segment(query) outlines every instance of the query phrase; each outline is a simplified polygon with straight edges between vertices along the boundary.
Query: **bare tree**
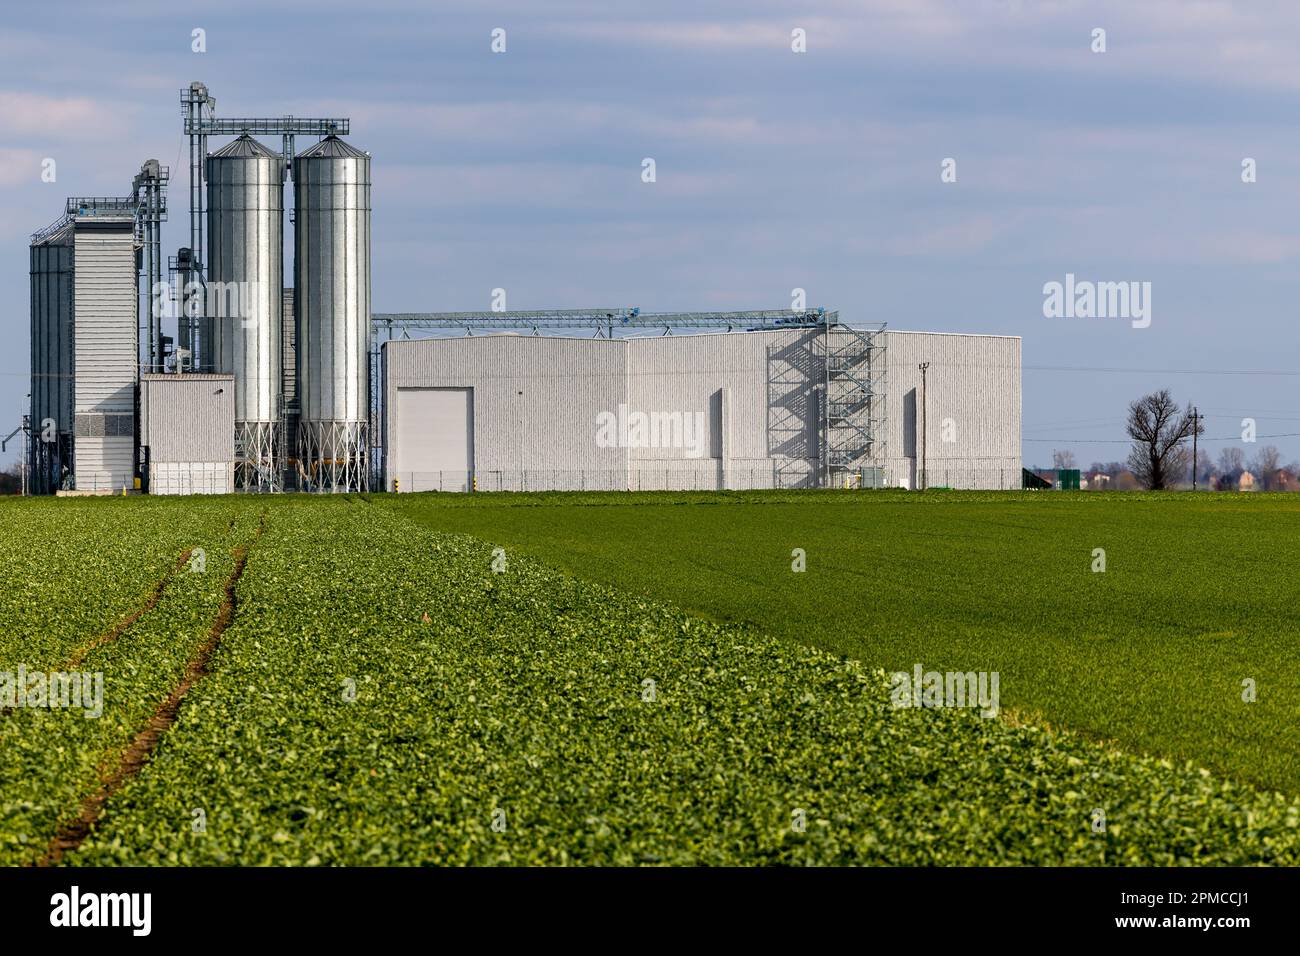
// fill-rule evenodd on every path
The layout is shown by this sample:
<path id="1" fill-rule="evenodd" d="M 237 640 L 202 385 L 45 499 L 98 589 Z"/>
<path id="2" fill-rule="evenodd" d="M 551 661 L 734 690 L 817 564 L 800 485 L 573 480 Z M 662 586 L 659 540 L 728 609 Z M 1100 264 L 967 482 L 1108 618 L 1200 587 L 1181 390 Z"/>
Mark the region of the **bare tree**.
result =
<path id="1" fill-rule="evenodd" d="M 1073 469 L 1077 468 L 1076 459 L 1074 453 L 1069 450 L 1054 450 L 1053 455 L 1053 468 L 1057 470 L 1064 469 Z"/>
<path id="2" fill-rule="evenodd" d="M 1273 445 L 1261 447 L 1249 466 L 1263 491 L 1273 490 L 1276 483 L 1276 475 L 1281 466 L 1282 459 L 1279 450 Z"/>
<path id="3" fill-rule="evenodd" d="M 1126 431 L 1134 443 L 1128 459 L 1129 468 L 1142 486 L 1151 490 L 1164 490 L 1185 473 L 1190 456 L 1184 444 L 1194 433 L 1203 433 L 1203 425 L 1193 418 L 1190 404 L 1181 413 L 1167 388 L 1145 396 L 1130 404 Z"/>
<path id="4" fill-rule="evenodd" d="M 1217 474 L 1223 479 L 1227 479 L 1230 483 L 1235 484 L 1245 466 L 1244 454 L 1240 448 L 1234 447 L 1225 447 L 1220 452 L 1216 467 Z"/>
<path id="5" fill-rule="evenodd" d="M 1113 482 L 1113 487 L 1117 490 L 1125 491 L 1136 490 L 1141 486 L 1131 471 L 1125 470 L 1121 470 L 1116 475 Z"/>

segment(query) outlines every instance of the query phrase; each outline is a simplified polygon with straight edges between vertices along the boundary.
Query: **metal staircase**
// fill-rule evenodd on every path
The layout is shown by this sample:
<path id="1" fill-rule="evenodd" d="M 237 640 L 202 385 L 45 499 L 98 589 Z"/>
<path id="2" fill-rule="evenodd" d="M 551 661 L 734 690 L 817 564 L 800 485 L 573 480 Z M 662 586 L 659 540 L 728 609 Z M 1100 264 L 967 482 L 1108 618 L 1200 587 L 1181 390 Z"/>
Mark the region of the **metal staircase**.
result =
<path id="1" fill-rule="evenodd" d="M 856 328 L 827 321 L 819 338 L 819 350 L 824 363 L 824 384 L 821 420 L 823 485 L 829 487 L 878 487 L 882 485 L 885 454 L 885 402 L 886 360 L 884 324 Z"/>

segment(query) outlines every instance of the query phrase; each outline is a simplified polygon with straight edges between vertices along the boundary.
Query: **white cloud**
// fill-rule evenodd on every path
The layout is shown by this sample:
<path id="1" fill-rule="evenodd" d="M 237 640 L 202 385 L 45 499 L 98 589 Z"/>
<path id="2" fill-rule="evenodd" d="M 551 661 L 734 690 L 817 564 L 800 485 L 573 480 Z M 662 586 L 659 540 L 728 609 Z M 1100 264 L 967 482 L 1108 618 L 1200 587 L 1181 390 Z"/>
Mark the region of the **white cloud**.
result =
<path id="1" fill-rule="evenodd" d="M 10 137 L 40 138 L 49 140 L 85 142 L 88 138 L 105 134 L 121 122 L 120 109 L 85 97 L 63 97 L 0 89 L 0 116 L 4 117 L 6 135 Z"/>
<path id="2" fill-rule="evenodd" d="M 43 157 L 35 151 L 27 149 L 0 148 L 0 187 L 41 184 L 41 165 Z"/>

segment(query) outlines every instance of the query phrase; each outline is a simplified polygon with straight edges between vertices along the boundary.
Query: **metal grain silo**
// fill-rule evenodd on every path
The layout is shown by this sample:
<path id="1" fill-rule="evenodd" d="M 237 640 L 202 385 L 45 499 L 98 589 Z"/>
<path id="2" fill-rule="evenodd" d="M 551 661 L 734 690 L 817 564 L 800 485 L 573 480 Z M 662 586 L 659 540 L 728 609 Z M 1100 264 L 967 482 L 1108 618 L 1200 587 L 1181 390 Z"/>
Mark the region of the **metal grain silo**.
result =
<path id="1" fill-rule="evenodd" d="M 30 249 L 31 326 L 30 468 L 32 494 L 49 494 L 59 489 L 65 474 L 72 467 L 73 386 L 74 225 L 66 218 L 33 237 Z"/>
<path id="2" fill-rule="evenodd" d="M 236 487 L 247 491 L 269 491 L 281 488 L 280 442 L 283 257 L 283 161 L 281 156 L 245 134 L 207 157 L 209 261 L 202 344 L 204 370 L 235 375 Z"/>
<path id="3" fill-rule="evenodd" d="M 300 410 L 298 433 L 299 470 L 306 487 L 322 491 L 365 490 L 368 486 L 369 357 L 371 312 L 370 285 L 370 156 L 333 135 L 295 156 L 295 293 L 297 394 Z"/>

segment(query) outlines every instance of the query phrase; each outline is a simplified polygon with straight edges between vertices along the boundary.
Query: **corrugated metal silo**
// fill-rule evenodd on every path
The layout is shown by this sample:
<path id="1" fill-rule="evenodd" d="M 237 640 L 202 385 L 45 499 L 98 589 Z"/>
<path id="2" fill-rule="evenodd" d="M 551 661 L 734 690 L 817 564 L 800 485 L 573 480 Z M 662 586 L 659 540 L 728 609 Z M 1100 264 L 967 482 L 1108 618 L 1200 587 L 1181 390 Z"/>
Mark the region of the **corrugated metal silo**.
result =
<path id="1" fill-rule="evenodd" d="M 77 491 L 115 491 L 131 486 L 137 469 L 135 438 L 136 389 L 139 371 L 139 328 L 140 304 L 134 203 L 91 200 L 74 215 L 73 320 L 73 475 Z"/>
<path id="2" fill-rule="evenodd" d="M 32 493 L 49 494 L 59 489 L 64 470 L 72 466 L 73 396 L 73 357 L 74 227 L 70 221 L 63 221 L 33 238 L 30 250 L 31 320 L 31 446 L 29 454 Z"/>
<path id="3" fill-rule="evenodd" d="M 236 487 L 248 491 L 269 491 L 281 488 L 279 449 L 282 344 L 283 162 L 281 156 L 245 134 L 207 157 L 209 262 L 207 278 L 204 369 L 235 376 L 236 460 Z"/>
<path id="4" fill-rule="evenodd" d="M 370 295 L 370 155 L 331 135 L 295 157 L 295 269 L 297 397 L 300 409 L 298 449 L 302 479 L 309 489 L 325 491 L 365 490 L 368 486 L 369 357 L 371 312 Z"/>

